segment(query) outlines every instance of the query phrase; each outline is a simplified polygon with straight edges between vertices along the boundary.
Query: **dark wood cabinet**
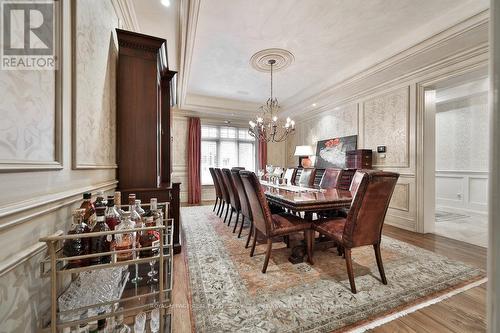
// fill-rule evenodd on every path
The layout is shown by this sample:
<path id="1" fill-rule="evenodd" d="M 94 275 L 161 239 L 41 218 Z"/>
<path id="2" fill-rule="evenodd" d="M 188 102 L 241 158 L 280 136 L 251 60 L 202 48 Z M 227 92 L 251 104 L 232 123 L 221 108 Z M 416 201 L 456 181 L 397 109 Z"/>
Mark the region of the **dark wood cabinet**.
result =
<path id="1" fill-rule="evenodd" d="M 150 36 L 124 30 L 117 29 L 117 34 L 119 49 L 117 80 L 117 135 L 118 187 L 122 194 L 122 202 L 127 202 L 126 198 L 129 193 L 135 193 L 137 197 L 145 202 L 149 202 L 150 198 L 155 197 L 160 201 L 170 201 L 170 217 L 174 218 L 174 250 L 180 253 L 179 220 L 179 184 L 171 184 L 171 90 L 172 80 L 177 73 L 168 69 L 165 39 Z"/>
<path id="2" fill-rule="evenodd" d="M 359 149 L 355 150 L 347 151 L 346 158 L 346 168 L 351 169 L 372 169 L 372 150 L 366 149 Z"/>

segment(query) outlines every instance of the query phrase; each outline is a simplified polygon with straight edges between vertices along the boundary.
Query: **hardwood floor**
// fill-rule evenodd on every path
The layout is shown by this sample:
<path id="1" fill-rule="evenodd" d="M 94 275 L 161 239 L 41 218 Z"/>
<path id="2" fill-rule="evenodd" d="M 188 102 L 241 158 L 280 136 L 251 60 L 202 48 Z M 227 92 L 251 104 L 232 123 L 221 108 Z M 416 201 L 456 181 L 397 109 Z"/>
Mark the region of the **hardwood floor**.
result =
<path id="1" fill-rule="evenodd" d="M 438 303 L 414 312 L 369 331 L 372 332 L 381 333 L 408 332 L 440 333 L 453 332 L 486 332 L 486 283 Z M 383 234 L 388 236 L 469 264 L 486 270 L 486 261 L 487 249 L 481 247 L 431 234 L 422 235 L 386 225 Z M 173 315 L 173 333 L 193 332 L 191 313 L 188 300 L 190 295 L 184 249 L 183 252 L 174 257 Z"/>
<path id="2" fill-rule="evenodd" d="M 370 331 L 378 333 L 409 332 L 441 333 L 452 332 L 486 332 L 486 283 L 468 290 L 443 301 L 397 319 Z M 385 225 L 383 234 L 414 245 L 486 270 L 487 249 L 474 245 L 431 234 L 418 234 Z"/>

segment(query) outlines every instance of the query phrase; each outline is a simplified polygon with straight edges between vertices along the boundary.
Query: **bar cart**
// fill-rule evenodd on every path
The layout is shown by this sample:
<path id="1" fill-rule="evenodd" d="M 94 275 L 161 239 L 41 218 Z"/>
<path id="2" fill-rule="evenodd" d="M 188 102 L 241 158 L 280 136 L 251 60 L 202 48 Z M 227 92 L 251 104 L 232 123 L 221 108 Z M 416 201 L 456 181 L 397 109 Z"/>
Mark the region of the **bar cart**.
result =
<path id="1" fill-rule="evenodd" d="M 48 255 L 41 263 L 42 277 L 50 277 L 51 293 L 50 317 L 46 326 L 41 329 L 42 332 L 93 332 L 97 328 L 99 332 L 171 332 L 171 300 L 173 269 L 173 219 L 167 218 L 168 202 L 157 204 L 162 209 L 164 218 L 161 225 L 121 230 L 62 235 L 56 234 L 41 238 L 40 241 L 47 243 Z M 136 234 L 155 233 L 159 239 L 150 246 L 123 249 L 111 248 L 109 252 L 100 252 L 76 256 L 65 256 L 63 252 L 63 242 L 78 239 L 90 239 L 94 237 L 104 237 L 114 239 L 130 233 Z M 80 265 L 75 267 L 74 263 L 85 260 L 89 262 L 98 257 L 110 258 L 108 262 L 90 265 Z"/>

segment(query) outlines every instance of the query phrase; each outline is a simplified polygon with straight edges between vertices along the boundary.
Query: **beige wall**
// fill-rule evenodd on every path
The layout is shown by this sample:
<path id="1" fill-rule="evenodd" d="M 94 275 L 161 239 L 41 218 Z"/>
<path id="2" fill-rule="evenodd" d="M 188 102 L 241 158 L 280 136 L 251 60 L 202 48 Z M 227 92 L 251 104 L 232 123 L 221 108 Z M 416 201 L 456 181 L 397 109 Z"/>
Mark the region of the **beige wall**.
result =
<path id="1" fill-rule="evenodd" d="M 85 13 L 80 21 L 83 27 L 91 21 L 95 29 L 108 29 L 94 32 L 106 36 L 104 45 L 97 40 L 82 40 L 79 51 L 87 57 L 77 59 L 94 61 L 84 73 L 86 82 L 79 82 L 83 98 L 79 100 L 79 108 L 72 114 L 73 99 L 71 82 L 76 79 L 72 76 L 71 31 L 71 18 L 70 1 L 62 1 L 63 21 L 61 76 L 59 119 L 56 115 L 58 111 L 49 102 L 36 110 L 26 109 L 25 118 L 12 124 L 18 128 L 8 128 L 22 134 L 25 127 L 41 118 L 51 119 L 55 128 L 60 127 L 61 135 L 57 135 L 58 140 L 44 140 L 38 143 L 44 151 L 60 152 L 59 156 L 52 155 L 53 159 L 60 157 L 60 164 L 54 163 L 54 168 L 41 171 L 43 163 L 32 166 L 33 158 L 47 158 L 43 155 L 29 156 L 21 154 L 22 145 L 17 145 L 14 151 L 18 157 L 15 164 L 11 163 L 13 159 L 3 151 L 0 155 L 0 170 L 8 166 L 11 170 L 0 172 L 0 241 L 2 248 L 0 255 L 0 283 L 2 291 L 0 295 L 0 332 L 35 332 L 42 313 L 49 307 L 49 280 L 39 276 L 39 264 L 46 252 L 45 244 L 37 242 L 39 238 L 69 228 L 71 211 L 80 204 L 82 192 L 102 190 L 112 191 L 116 185 L 114 146 L 114 135 L 100 135 L 102 130 L 114 132 L 115 115 L 113 79 L 115 70 L 113 66 L 116 56 L 115 50 L 111 49 L 110 38 L 113 27 L 109 27 L 110 22 L 116 21 L 123 16 L 114 0 L 80 0 L 79 3 L 94 9 Z M 24 98 L 38 96 L 53 103 L 58 103 L 49 87 L 40 85 L 37 81 L 24 82 L 27 73 L 9 72 L 20 86 L 9 89 L 22 89 L 23 95 L 6 94 L 4 89 L 2 99 L 12 98 L 9 109 L 0 107 L 0 116 L 5 119 L 21 111 L 18 107 Z M 90 111 L 95 116 L 92 120 L 97 129 L 86 128 L 84 123 L 89 121 L 85 113 Z M 10 137 L 3 126 L 0 130 L 0 143 Z M 109 154 L 102 154 L 94 139 L 99 139 Z M 79 143 L 79 155 L 72 148 L 72 140 Z M 76 119 L 81 119 L 77 123 L 78 131 L 72 130 L 72 121 Z M 104 73 L 93 65 L 109 67 L 109 71 Z M 103 95 L 93 96 L 96 90 L 108 92 Z M 55 123 L 56 119 L 62 120 L 59 125 Z M 81 141 L 86 136 L 92 139 Z"/>

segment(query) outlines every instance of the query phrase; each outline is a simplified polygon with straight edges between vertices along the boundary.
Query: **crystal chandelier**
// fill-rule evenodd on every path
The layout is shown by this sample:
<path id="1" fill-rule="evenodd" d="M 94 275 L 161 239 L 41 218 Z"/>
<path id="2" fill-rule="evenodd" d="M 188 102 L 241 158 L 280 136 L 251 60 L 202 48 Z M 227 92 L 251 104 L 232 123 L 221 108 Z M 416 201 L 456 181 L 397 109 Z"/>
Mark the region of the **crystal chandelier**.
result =
<path id="1" fill-rule="evenodd" d="M 256 138 L 258 140 L 263 140 L 267 142 L 283 142 L 289 135 L 295 131 L 295 122 L 288 117 L 287 116 L 286 121 L 278 119 L 278 112 L 280 108 L 277 98 L 273 96 L 273 66 L 277 61 L 271 58 L 268 62 L 270 66 L 271 80 L 270 96 L 265 105 L 260 106 L 261 115 L 256 117 L 255 121 L 249 121 L 249 134 Z"/>

